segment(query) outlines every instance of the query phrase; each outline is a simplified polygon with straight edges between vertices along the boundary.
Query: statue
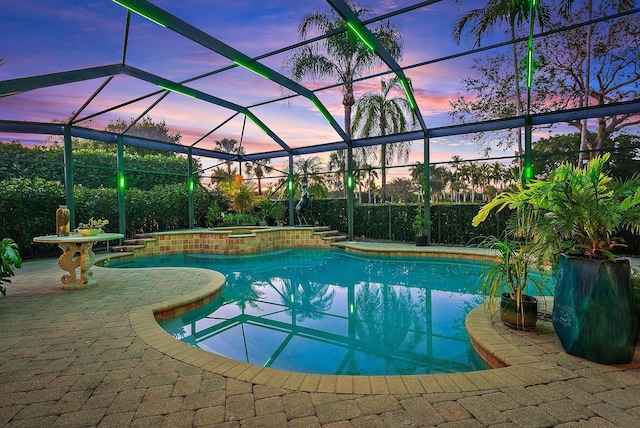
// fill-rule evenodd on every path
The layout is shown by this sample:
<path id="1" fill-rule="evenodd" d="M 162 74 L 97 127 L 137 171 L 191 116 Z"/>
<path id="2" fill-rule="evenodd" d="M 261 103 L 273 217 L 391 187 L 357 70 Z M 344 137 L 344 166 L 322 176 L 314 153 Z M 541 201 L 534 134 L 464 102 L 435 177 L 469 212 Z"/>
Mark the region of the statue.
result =
<path id="1" fill-rule="evenodd" d="M 298 225 L 302 226 L 303 225 L 308 225 L 307 219 L 303 216 L 302 211 L 310 204 L 310 200 L 313 195 L 308 191 L 308 184 L 305 180 L 301 184 L 301 198 L 297 204 L 295 208 L 296 215 L 298 220 Z"/>

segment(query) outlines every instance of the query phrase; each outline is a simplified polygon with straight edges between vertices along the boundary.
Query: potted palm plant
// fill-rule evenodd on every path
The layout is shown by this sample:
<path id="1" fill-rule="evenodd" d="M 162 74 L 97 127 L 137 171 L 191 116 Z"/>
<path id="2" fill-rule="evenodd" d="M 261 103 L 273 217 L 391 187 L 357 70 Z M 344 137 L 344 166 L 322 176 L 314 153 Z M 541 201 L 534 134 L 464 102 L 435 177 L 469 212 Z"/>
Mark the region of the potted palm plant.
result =
<path id="1" fill-rule="evenodd" d="M 496 312 L 498 300 L 500 304 L 500 316 L 503 323 L 512 328 L 526 331 L 534 329 L 537 323 L 538 315 L 538 299 L 530 294 L 526 294 L 529 288 L 535 290 L 535 295 L 542 296 L 547 295 L 549 290 L 545 282 L 544 273 L 539 261 L 535 256 L 535 252 L 527 243 L 517 239 L 512 239 L 505 233 L 502 239 L 491 235 L 481 243 L 482 247 L 494 250 L 496 259 L 482 272 L 479 279 L 486 309 L 492 312 Z"/>
<path id="2" fill-rule="evenodd" d="M 527 228 L 520 228 L 521 233 L 526 233 L 537 246 L 537 257 L 551 264 L 555 271 L 556 283 L 552 321 L 557 334 L 565 350 L 570 354 L 605 364 L 627 363 L 632 360 L 638 338 L 638 313 L 632 288 L 629 260 L 615 256 L 612 249 L 624 245 L 614 236 L 619 230 L 627 230 L 633 233 L 640 233 L 640 174 L 626 180 L 615 180 L 603 171 L 610 155 L 606 154 L 592 159 L 583 169 L 566 163 L 556 168 L 547 180 L 533 180 L 525 184 L 518 184 L 513 191 L 503 192 L 482 208 L 473 220 L 474 225 L 480 224 L 492 209 L 528 207 L 536 215 Z"/>
<path id="3" fill-rule="evenodd" d="M 6 294 L 6 288 L 3 283 L 11 283 L 10 277 L 14 275 L 14 268 L 21 268 L 22 260 L 19 253 L 17 244 L 11 238 L 4 238 L 0 243 L 0 292 L 4 297 Z"/>
<path id="4" fill-rule="evenodd" d="M 412 224 L 412 229 L 415 234 L 415 242 L 416 246 L 428 246 L 428 231 L 430 226 L 430 222 L 425 221 L 423 210 L 419 209 L 416 215 Z"/>

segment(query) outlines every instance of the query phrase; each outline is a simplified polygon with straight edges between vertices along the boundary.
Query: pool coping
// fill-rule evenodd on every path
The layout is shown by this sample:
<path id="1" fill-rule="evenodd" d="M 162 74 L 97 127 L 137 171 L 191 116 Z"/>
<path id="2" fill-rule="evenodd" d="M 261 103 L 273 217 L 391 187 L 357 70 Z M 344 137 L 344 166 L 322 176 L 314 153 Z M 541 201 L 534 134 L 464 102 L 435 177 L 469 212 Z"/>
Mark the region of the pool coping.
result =
<path id="1" fill-rule="evenodd" d="M 202 270 L 210 273 L 210 281 L 199 290 L 186 296 L 169 299 L 158 304 L 144 306 L 133 309 L 130 313 L 130 324 L 138 336 L 149 346 L 178 360 L 223 376 L 266 386 L 308 392 L 322 392 L 364 395 L 426 393 L 459 393 L 518 386 L 542 384 L 577 377 L 572 372 L 541 360 L 535 356 L 527 354 L 497 333 L 492 324 L 492 318 L 481 305 L 471 310 L 466 318 L 465 323 L 472 345 L 477 352 L 493 369 L 460 373 L 381 376 L 326 375 L 295 372 L 263 367 L 235 360 L 208 352 L 174 338 L 158 324 L 159 320 L 179 315 L 209 303 L 219 295 L 225 282 L 225 277 L 220 272 L 197 268 L 173 268 L 171 269 Z M 387 244 L 384 251 L 375 251 L 375 243 L 342 243 L 337 246 L 353 252 L 400 255 L 411 254 L 421 256 L 457 257 L 469 259 L 485 259 L 491 255 L 475 248 L 455 247 L 411 247 L 398 245 L 398 249 Z"/>

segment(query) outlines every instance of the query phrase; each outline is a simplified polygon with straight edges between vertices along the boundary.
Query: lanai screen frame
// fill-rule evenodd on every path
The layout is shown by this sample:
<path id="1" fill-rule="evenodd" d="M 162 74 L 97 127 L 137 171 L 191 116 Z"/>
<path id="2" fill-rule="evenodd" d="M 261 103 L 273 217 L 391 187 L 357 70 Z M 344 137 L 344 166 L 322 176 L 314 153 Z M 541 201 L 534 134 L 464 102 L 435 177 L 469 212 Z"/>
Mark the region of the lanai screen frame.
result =
<path id="1" fill-rule="evenodd" d="M 388 67 L 387 71 L 359 78 L 354 81 L 392 74 L 403 80 L 407 98 L 411 100 L 420 125 L 419 130 L 376 137 L 354 139 L 349 137 L 317 98 L 315 92 L 343 85 L 337 84 L 311 90 L 259 62 L 263 58 L 291 50 L 329 37 L 337 32 L 309 39 L 288 47 L 252 58 L 220 41 L 146 0 L 112 0 L 127 9 L 122 63 L 0 81 L 0 98 L 36 89 L 99 78 L 107 78 L 104 82 L 75 114 L 64 124 L 8 120 L 0 120 L 0 132 L 55 135 L 62 135 L 64 139 L 65 196 L 74 220 L 73 171 L 71 137 L 83 138 L 117 145 L 118 159 L 118 178 L 124 177 L 123 149 L 124 145 L 185 154 L 188 158 L 189 227 L 194 228 L 193 177 L 193 155 L 225 161 L 251 162 L 288 156 L 289 164 L 289 178 L 293 178 L 293 156 L 347 150 L 346 180 L 345 187 L 347 195 L 348 239 L 353 240 L 353 211 L 354 197 L 353 186 L 346 185 L 354 175 L 352 149 L 399 142 L 423 140 L 424 164 L 429 165 L 429 138 L 517 128 L 524 128 L 525 152 L 519 156 L 531 162 L 531 142 L 533 126 L 615 115 L 640 113 L 640 99 L 597 106 L 536 114 L 532 114 L 527 110 L 523 115 L 509 118 L 432 128 L 427 127 L 403 70 L 526 41 L 526 37 L 486 46 L 417 64 L 400 67 L 365 25 L 436 3 L 442 0 L 424 1 L 362 22 L 343 0 L 327 0 L 332 9 L 356 28 L 359 35 L 373 45 L 375 52 Z M 175 92 L 226 108 L 234 112 L 232 117 L 243 114 L 254 122 L 280 146 L 281 150 L 237 155 L 195 147 L 203 138 L 188 146 L 92 129 L 75 125 L 89 117 L 78 118 L 82 111 L 116 75 L 126 75 L 160 86 L 160 90 L 96 114 L 94 116 L 161 93 Z M 131 10 L 237 63 L 178 83 L 141 69 L 126 64 L 127 36 L 129 29 Z M 313 102 L 340 137 L 340 141 L 296 148 L 291 148 L 249 109 L 298 96 L 303 96 Z M 292 91 L 294 95 L 247 106 L 242 106 L 190 87 L 185 84 L 240 65 Z M 639 8 L 537 34 L 530 33 L 529 40 L 566 30 L 640 12 Z M 118 196 L 120 233 L 125 234 L 124 188 L 119 178 Z M 425 220 L 430 221 L 429 168 L 424 168 L 425 178 Z M 293 192 L 289 192 L 289 220 L 293 225 Z"/>

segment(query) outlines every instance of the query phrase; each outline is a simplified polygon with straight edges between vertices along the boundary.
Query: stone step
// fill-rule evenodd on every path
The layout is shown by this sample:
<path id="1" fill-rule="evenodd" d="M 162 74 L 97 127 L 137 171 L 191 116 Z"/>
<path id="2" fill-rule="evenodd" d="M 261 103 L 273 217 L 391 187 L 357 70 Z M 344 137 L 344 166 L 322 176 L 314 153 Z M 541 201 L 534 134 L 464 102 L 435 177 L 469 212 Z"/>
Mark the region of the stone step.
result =
<path id="1" fill-rule="evenodd" d="M 332 235 L 330 236 L 326 236 L 322 238 L 323 240 L 328 241 L 332 243 L 336 242 L 345 241 L 347 240 L 347 236 L 343 235 Z"/>
<path id="2" fill-rule="evenodd" d="M 124 245 L 120 246 L 115 246 L 111 248 L 113 252 L 130 252 L 134 253 L 136 249 L 140 249 L 145 248 L 145 245 Z"/>
<path id="3" fill-rule="evenodd" d="M 156 235 L 153 233 L 139 233 L 141 234 L 136 234 L 136 238 L 139 239 L 156 239 Z"/>
<path id="4" fill-rule="evenodd" d="M 328 230 L 318 231 L 314 231 L 313 234 L 315 235 L 319 235 L 324 237 L 337 235 L 339 233 L 338 230 L 330 230 L 326 229 Z"/>
<path id="5" fill-rule="evenodd" d="M 148 242 L 154 242 L 158 239 L 154 238 L 140 238 L 128 239 L 124 241 L 124 245 L 139 245 L 146 246 L 147 241 Z"/>

